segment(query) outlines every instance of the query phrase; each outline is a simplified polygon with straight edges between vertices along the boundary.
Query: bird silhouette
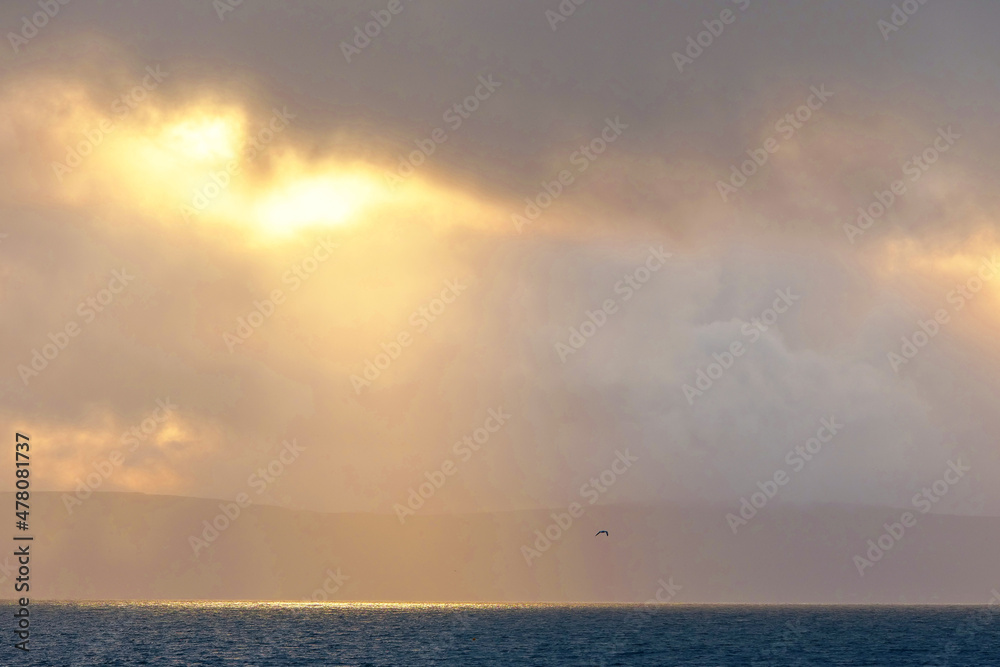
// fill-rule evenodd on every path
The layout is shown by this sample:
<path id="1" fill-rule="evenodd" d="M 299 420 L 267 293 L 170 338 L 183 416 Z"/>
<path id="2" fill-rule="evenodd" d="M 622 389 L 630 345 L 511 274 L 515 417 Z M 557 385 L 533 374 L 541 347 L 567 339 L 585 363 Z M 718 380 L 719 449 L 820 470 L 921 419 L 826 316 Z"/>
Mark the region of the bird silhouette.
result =
<path id="1" fill-rule="evenodd" d="M 602 530 L 597 533 L 596 532 L 595 536 L 598 536 L 603 533 L 604 534 L 608 536 L 610 536 L 607 530 Z"/>

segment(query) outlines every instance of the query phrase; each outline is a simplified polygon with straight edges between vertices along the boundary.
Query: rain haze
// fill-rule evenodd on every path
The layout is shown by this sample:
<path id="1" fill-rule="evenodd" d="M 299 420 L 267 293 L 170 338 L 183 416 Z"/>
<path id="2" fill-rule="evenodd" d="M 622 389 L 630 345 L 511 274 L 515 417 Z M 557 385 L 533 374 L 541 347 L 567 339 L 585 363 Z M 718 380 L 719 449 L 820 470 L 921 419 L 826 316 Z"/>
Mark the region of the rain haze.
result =
<path id="1" fill-rule="evenodd" d="M 999 532 L 1000 231 L 998 223 L 1000 5 L 994 2 L 588 1 L 89 2 L 61 0 L 38 22 L 39 2 L 5 2 L 0 13 L 8 47 L 0 50 L 0 425 L 32 437 L 32 490 L 39 508 L 37 573 L 40 598 L 299 599 L 484 600 L 749 602 L 976 602 L 989 600 Z M 4 455 L 0 475 L 14 480 L 14 459 Z"/>

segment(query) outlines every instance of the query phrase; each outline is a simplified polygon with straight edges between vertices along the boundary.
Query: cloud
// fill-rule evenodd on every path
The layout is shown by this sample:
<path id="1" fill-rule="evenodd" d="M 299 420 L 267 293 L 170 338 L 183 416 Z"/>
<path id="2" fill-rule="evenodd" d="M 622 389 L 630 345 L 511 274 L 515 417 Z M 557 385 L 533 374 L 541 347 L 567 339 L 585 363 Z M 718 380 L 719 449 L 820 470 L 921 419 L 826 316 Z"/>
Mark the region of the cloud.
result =
<path id="1" fill-rule="evenodd" d="M 726 502 L 752 489 L 832 413 L 846 428 L 784 501 L 906 503 L 913 486 L 938 471 L 952 451 L 967 451 L 984 486 L 1000 476 L 992 445 L 997 283 L 989 283 L 898 375 L 885 358 L 997 249 L 993 96 L 984 74 L 952 75 L 960 66 L 990 59 L 934 45 L 931 8 L 886 50 L 874 25 L 879 13 L 861 7 L 805 8 L 793 2 L 754 8 L 684 75 L 669 57 L 705 16 L 698 6 L 589 6 L 553 34 L 536 4 L 516 2 L 474 9 L 414 5 L 353 62 L 345 62 L 334 40 L 368 12 L 360 3 L 340 16 L 307 3 L 267 30 L 275 49 L 245 50 L 269 11 L 246 5 L 222 23 L 198 4 L 184 5 L 197 20 L 170 39 L 127 40 L 144 21 L 178 31 L 177 18 L 150 4 L 59 15 L 64 41 L 40 35 L 0 80 L 0 203 L 5 217 L 0 305 L 10 325 L 0 330 L 6 428 L 28 427 L 59 443 L 60 471 L 38 474 L 41 487 L 61 490 L 86 471 L 163 395 L 183 405 L 177 424 L 106 488 L 229 498 L 284 437 L 306 443 L 309 464 L 288 471 L 275 490 L 301 508 L 386 511 L 496 405 L 508 406 L 514 419 L 435 501 L 441 511 L 563 505 L 623 445 L 644 451 L 643 467 L 606 497 L 614 501 Z M 835 94 L 726 202 L 716 187 L 823 83 Z M 621 308 L 564 364 L 554 348 L 609 298 Z M 843 229 L 899 178 L 908 190 L 853 244 Z M 748 350 L 692 405 L 682 389 L 737 341 Z M 521 234 L 511 221 L 565 169 L 574 180 Z M 628 301 L 615 286 L 644 262 L 651 245 L 673 255 Z M 904 167 L 950 125 L 962 138 L 914 181 Z M 751 343 L 743 330 L 789 288 L 802 299 Z M 492 75 L 501 84 L 455 129 L 444 116 Z M 403 334 L 412 341 L 359 393 L 352 379 Z M 572 158 L 618 116 L 628 127 L 598 158 L 575 163 Z M 19 370 L 72 323 L 80 329 L 27 383 Z M 136 277 L 88 320 L 88 306 L 122 269 Z M 468 287 L 439 313 L 434 303 L 450 280 Z M 416 148 L 424 157 L 400 183 L 390 177 Z M 439 127 L 448 134 L 431 152 L 420 149 Z M 927 64 L 914 42 L 948 60 Z M 958 23 L 981 37 L 979 23 L 964 14 Z"/>

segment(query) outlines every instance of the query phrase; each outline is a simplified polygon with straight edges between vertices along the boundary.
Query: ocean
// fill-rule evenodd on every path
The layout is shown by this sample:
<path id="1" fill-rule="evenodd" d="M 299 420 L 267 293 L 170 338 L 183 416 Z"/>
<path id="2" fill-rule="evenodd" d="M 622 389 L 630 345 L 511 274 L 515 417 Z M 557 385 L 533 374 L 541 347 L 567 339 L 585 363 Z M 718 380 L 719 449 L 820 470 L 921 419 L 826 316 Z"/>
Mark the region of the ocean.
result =
<path id="1" fill-rule="evenodd" d="M 2 617 L 7 619 L 0 659 L 3 665 L 239 665 L 420 666 L 424 665 L 757 666 L 887 666 L 1000 665 L 1000 621 L 997 607 L 679 606 L 675 605 L 439 604 L 180 602 L 31 603 L 29 653 L 13 648 L 14 606 L 4 602 Z"/>

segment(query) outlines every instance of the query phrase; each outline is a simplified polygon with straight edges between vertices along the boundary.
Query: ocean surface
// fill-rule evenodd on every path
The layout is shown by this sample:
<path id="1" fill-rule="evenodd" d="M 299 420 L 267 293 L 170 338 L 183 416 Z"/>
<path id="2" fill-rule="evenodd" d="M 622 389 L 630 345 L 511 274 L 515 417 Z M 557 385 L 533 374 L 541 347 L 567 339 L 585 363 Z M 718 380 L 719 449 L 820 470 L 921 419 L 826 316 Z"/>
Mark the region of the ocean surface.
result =
<path id="1" fill-rule="evenodd" d="M 324 603 L 122 603 L 39 603 L 31 605 L 29 654 L 13 649 L 13 605 L 0 604 L 6 624 L 0 662 L 4 665 L 401 665 L 650 665 L 721 666 L 822 665 L 881 666 L 1000 665 L 1000 607 L 815 607 L 488 604 L 484 605 L 447 605 Z"/>

